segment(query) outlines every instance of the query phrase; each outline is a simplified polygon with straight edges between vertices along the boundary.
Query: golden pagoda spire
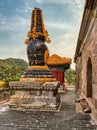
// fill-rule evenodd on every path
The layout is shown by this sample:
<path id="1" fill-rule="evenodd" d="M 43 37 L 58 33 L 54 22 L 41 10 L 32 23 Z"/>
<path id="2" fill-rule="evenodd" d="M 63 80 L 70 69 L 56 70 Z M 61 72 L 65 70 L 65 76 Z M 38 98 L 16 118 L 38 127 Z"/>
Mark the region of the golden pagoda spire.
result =
<path id="1" fill-rule="evenodd" d="M 34 10 L 32 12 L 31 21 L 31 25 L 30 30 L 27 35 L 27 38 L 25 42 L 27 44 L 31 43 L 30 42 L 30 40 L 32 40 L 36 41 L 36 39 L 39 39 L 48 43 L 50 43 L 50 40 L 48 36 L 49 36 L 47 30 L 45 29 L 43 16 L 42 11 L 42 10 L 38 8 L 34 8 Z"/>

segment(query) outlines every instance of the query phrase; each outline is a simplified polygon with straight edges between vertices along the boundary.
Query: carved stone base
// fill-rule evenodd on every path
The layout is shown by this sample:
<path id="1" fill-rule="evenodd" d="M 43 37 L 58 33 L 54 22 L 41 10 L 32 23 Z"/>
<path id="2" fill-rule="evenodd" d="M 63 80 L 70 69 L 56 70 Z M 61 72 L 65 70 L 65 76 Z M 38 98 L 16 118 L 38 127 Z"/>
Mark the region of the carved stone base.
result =
<path id="1" fill-rule="evenodd" d="M 10 87 L 15 93 L 15 94 L 11 96 L 10 101 L 9 107 L 14 110 L 43 110 L 41 111 L 50 110 L 57 110 L 60 103 L 60 97 L 58 93 L 58 91 L 59 83 L 57 82 L 50 82 L 40 83 L 32 82 L 28 82 L 12 81 L 14 82 L 10 82 Z"/>

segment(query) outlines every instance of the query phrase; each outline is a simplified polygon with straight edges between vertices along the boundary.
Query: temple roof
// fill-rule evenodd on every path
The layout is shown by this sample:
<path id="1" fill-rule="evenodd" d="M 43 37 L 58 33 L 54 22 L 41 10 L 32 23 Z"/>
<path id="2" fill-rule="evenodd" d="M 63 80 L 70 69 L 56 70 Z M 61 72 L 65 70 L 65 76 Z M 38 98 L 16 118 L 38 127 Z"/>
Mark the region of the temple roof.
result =
<path id="1" fill-rule="evenodd" d="M 60 65 L 71 64 L 71 60 L 72 62 L 71 58 L 64 58 L 66 57 L 63 58 L 55 54 L 51 55 L 48 59 L 47 64 L 48 66 L 53 65 L 53 66 Z"/>

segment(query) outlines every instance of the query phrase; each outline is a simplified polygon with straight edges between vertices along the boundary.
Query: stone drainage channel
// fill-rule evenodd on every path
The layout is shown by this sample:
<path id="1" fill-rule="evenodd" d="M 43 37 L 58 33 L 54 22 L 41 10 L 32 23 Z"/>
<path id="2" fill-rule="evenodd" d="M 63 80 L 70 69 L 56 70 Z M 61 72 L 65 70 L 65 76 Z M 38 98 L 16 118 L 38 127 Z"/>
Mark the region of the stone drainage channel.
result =
<path id="1" fill-rule="evenodd" d="M 69 88 L 64 92 L 60 91 L 61 99 L 61 106 L 59 111 L 57 112 L 49 112 L 31 111 L 14 111 L 10 110 L 8 106 L 9 102 L 5 103 L 0 105 L 0 130 L 97 130 L 97 126 L 94 123 L 89 114 L 81 112 L 76 112 L 76 109 L 75 100 L 78 98 L 76 92 L 75 92 L 73 87 Z"/>

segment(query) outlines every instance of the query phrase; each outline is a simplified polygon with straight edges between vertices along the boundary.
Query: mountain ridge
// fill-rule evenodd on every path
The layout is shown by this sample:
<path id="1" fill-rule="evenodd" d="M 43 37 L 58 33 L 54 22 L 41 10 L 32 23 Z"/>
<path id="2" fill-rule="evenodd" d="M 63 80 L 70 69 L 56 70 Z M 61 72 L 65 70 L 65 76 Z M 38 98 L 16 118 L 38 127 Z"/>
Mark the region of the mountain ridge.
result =
<path id="1" fill-rule="evenodd" d="M 28 64 L 25 60 L 18 58 L 8 58 L 4 59 L 0 59 L 0 80 L 2 81 L 6 81 L 19 80 L 21 76 L 25 70 L 28 66 Z"/>

